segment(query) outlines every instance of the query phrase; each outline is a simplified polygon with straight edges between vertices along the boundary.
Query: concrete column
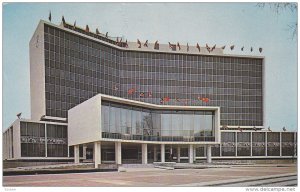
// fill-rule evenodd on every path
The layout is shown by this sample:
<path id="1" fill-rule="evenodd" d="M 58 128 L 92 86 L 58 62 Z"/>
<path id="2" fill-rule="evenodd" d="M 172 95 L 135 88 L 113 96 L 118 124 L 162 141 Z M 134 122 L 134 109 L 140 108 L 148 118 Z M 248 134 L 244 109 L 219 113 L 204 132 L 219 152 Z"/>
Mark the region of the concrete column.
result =
<path id="1" fill-rule="evenodd" d="M 177 146 L 177 162 L 180 163 L 180 146 Z"/>
<path id="2" fill-rule="evenodd" d="M 165 144 L 161 144 L 161 162 L 164 163 L 165 161 Z"/>
<path id="3" fill-rule="evenodd" d="M 87 145 L 84 144 L 83 147 L 83 159 L 88 159 L 86 157 L 86 153 Z"/>
<path id="4" fill-rule="evenodd" d="M 280 147 L 280 156 L 282 156 L 282 132 L 280 132 L 280 139 L 279 137 L 280 141 L 279 139 Z"/>
<path id="5" fill-rule="evenodd" d="M 211 155 L 211 145 L 207 145 L 207 151 L 206 149 L 207 155 L 207 163 L 211 163 L 212 162 Z"/>
<path id="6" fill-rule="evenodd" d="M 74 162 L 75 164 L 79 164 L 79 157 L 80 159 L 79 150 L 79 145 L 75 145 L 74 148 Z"/>
<path id="7" fill-rule="evenodd" d="M 294 155 L 293 156 L 299 155 L 297 153 L 297 144 L 296 146 L 297 142 L 297 132 L 295 132 L 294 135 Z"/>
<path id="8" fill-rule="evenodd" d="M 101 143 L 99 142 L 94 142 L 94 155 L 93 153 L 94 159 L 94 164 L 95 168 L 98 168 L 98 165 L 101 164 Z"/>
<path id="9" fill-rule="evenodd" d="M 45 157 L 47 157 L 47 150 L 48 152 L 47 143 L 47 125 L 45 122 Z M 68 148 L 68 158 L 69 156 L 69 146 Z"/>
<path id="10" fill-rule="evenodd" d="M 95 162 L 95 152 L 96 154 L 95 149 L 95 145 L 94 143 L 93 152 L 93 162 Z"/>
<path id="11" fill-rule="evenodd" d="M 196 161 L 196 144 L 193 149 L 193 152 L 194 156 L 193 160 Z"/>
<path id="12" fill-rule="evenodd" d="M 157 160 L 157 146 L 155 144 L 153 150 L 154 148 L 153 152 L 154 151 L 153 153 L 154 157 L 154 162 L 158 161 Z"/>
<path id="13" fill-rule="evenodd" d="M 3 159 L 7 159 L 7 152 L 6 154 L 7 148 L 7 144 L 6 135 L 6 131 L 3 135 L 3 143 L 4 141 L 3 148 Z"/>
<path id="14" fill-rule="evenodd" d="M 147 164 L 147 144 L 144 144 L 143 142 L 142 147 L 142 164 Z"/>
<path id="15" fill-rule="evenodd" d="M 250 156 L 252 156 L 252 133 L 254 132 L 250 132 Z"/>
<path id="16" fill-rule="evenodd" d="M 237 158 L 237 152 L 238 154 L 237 149 L 237 142 L 238 144 L 237 137 L 237 132 L 235 132 L 235 155 Z"/>
<path id="17" fill-rule="evenodd" d="M 267 137 L 268 139 L 267 133 L 269 132 L 265 132 L 265 155 L 267 158 Z"/>
<path id="18" fill-rule="evenodd" d="M 193 151 L 193 146 L 191 143 L 189 146 L 189 163 L 193 163 L 194 157 L 194 153 L 193 155 L 194 149 Z"/>
<path id="19" fill-rule="evenodd" d="M 8 142 L 8 159 L 12 158 L 11 157 L 11 144 L 10 137 L 11 139 L 10 134 L 10 130 L 9 128 L 7 132 Z"/>
<path id="20" fill-rule="evenodd" d="M 13 154 L 12 147 L 13 143 L 11 137 L 12 139 L 12 128 L 10 128 L 9 131 L 9 158 L 12 158 L 12 152 Z"/>
<path id="21" fill-rule="evenodd" d="M 122 164 L 121 149 L 121 142 L 115 142 L 115 158 L 116 164 L 120 165 L 121 164 Z"/>
<path id="22" fill-rule="evenodd" d="M 14 157 L 13 156 L 13 151 L 12 150 L 13 146 L 12 133 L 12 128 L 8 129 L 10 130 L 10 136 L 9 134 L 10 144 L 10 158 Z"/>
<path id="23" fill-rule="evenodd" d="M 6 133 L 6 159 L 9 159 L 9 143 L 8 138 L 9 140 L 8 135 L 8 130 Z"/>

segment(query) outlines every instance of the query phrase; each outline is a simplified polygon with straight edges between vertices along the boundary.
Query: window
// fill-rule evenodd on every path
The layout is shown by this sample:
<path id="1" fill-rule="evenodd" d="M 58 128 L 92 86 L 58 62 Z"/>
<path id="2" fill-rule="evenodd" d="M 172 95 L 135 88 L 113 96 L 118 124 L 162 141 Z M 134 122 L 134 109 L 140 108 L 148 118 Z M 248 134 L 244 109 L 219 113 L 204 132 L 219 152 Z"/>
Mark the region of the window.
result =
<path id="1" fill-rule="evenodd" d="M 110 102 L 102 101 L 102 108 L 101 119 L 103 137 L 108 138 L 118 138 L 123 137 L 127 139 L 132 139 L 158 141 L 158 140 L 169 141 L 214 141 L 214 125 L 213 121 L 214 117 L 213 112 L 205 111 L 207 112 L 195 111 L 180 111 L 156 110 L 134 107 Z M 204 128 L 200 129 L 202 123 Z M 132 135 L 132 137 L 128 137 L 128 135 Z M 137 137 L 134 135 L 140 135 Z"/>
<path id="2" fill-rule="evenodd" d="M 48 96 L 52 94 L 56 97 L 46 99 L 52 102 L 46 103 L 46 115 L 62 117 L 67 117 L 66 111 L 72 106 L 90 98 L 95 94 L 99 93 L 132 99 L 149 103 L 160 104 L 161 98 L 168 96 L 172 99 L 161 104 L 166 105 L 199 106 L 221 106 L 221 113 L 226 115 L 221 118 L 221 124 L 236 126 L 261 126 L 263 122 L 262 73 L 264 60 L 260 59 L 196 55 L 198 56 L 161 53 L 143 53 L 139 51 L 121 51 L 98 42 L 87 39 L 77 35 L 65 32 L 59 29 L 45 24 L 45 44 L 44 42 L 46 84 L 45 87 Z M 60 91 L 63 90 L 74 88 L 86 92 L 85 97 L 76 95 L 76 99 L 66 98 L 67 92 Z M 142 91 L 152 91 L 152 97 L 140 97 L 139 93 L 128 95 L 128 89 L 137 87 Z M 197 134 L 202 134 L 208 137 L 213 134 L 202 126 L 195 128 Z M 53 101 L 59 101 L 64 99 L 67 104 L 64 110 L 61 105 L 50 106 Z M 199 96 L 210 99 L 208 103 L 197 100 Z M 77 78 L 70 79 L 70 74 L 67 72 L 72 72 L 72 76 L 81 75 L 79 83 Z M 55 73 L 58 69 L 61 72 L 59 78 L 54 79 Z M 118 90 L 113 90 L 116 83 L 118 86 Z M 105 41 L 111 41 L 104 38 L 96 36 Z M 159 50 L 159 44 L 156 44 L 155 49 Z M 56 86 L 60 86 L 60 90 L 55 89 Z M 177 102 L 175 98 L 183 99 Z M 176 50 L 176 46 L 172 47 Z"/>

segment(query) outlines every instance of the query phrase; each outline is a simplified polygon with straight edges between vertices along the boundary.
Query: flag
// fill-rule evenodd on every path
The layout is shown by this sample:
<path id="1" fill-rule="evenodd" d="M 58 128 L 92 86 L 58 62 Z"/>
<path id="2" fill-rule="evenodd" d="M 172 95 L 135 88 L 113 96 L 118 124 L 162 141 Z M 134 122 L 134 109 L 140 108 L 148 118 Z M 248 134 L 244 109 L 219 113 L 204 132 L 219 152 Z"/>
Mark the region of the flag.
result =
<path id="1" fill-rule="evenodd" d="M 131 95 L 135 92 L 135 88 L 132 88 L 128 90 L 128 94 Z"/>
<path id="2" fill-rule="evenodd" d="M 49 13 L 49 17 L 48 18 L 51 23 L 51 10 Z"/>
<path id="3" fill-rule="evenodd" d="M 205 97 L 201 98 L 203 97 L 198 97 L 198 100 L 204 102 L 208 102 L 209 100 L 209 98 L 203 98 Z"/>
<path id="4" fill-rule="evenodd" d="M 64 17 L 65 16 L 62 16 L 62 21 L 64 25 L 66 23 Z"/>
<path id="5" fill-rule="evenodd" d="M 141 43 L 139 39 L 137 39 L 137 44 L 139 45 L 138 48 L 141 48 Z"/>
<path id="6" fill-rule="evenodd" d="M 202 98 L 198 97 L 198 100 L 202 100 L 201 101 L 206 103 L 209 102 L 209 98 Z"/>
<path id="7" fill-rule="evenodd" d="M 144 97 L 145 95 L 144 91 L 143 93 L 142 91 L 140 94 L 140 97 Z"/>
<path id="8" fill-rule="evenodd" d="M 241 132 L 243 132 L 241 128 L 239 127 L 241 126 L 238 126 L 238 130 Z"/>
<path id="9" fill-rule="evenodd" d="M 144 42 L 144 47 L 148 47 L 148 40 L 146 40 L 145 44 Z"/>
<path id="10" fill-rule="evenodd" d="M 187 52 L 189 52 L 189 46 L 187 42 Z"/>
<path id="11" fill-rule="evenodd" d="M 148 97 L 152 97 L 152 92 L 148 92 Z"/>
<path id="12" fill-rule="evenodd" d="M 21 118 L 22 112 L 21 112 L 16 115 L 18 118 L 19 120 Z"/>
<path id="13" fill-rule="evenodd" d="M 225 45 L 220 48 L 224 50 L 226 46 Z"/>
<path id="14" fill-rule="evenodd" d="M 269 125 L 268 130 L 268 131 L 272 132 L 271 128 L 270 127 Z"/>
<path id="15" fill-rule="evenodd" d="M 108 33 L 107 31 L 105 37 L 108 38 Z"/>
<path id="16" fill-rule="evenodd" d="M 170 97 L 165 97 L 164 96 L 163 101 L 166 102 L 170 101 Z"/>
<path id="17" fill-rule="evenodd" d="M 159 44 L 157 40 L 154 45 L 154 49 L 159 50 Z"/>
<path id="18" fill-rule="evenodd" d="M 97 27 L 96 29 L 96 34 L 99 35 L 100 33 Z"/>
<path id="19" fill-rule="evenodd" d="M 206 48 L 210 54 L 210 50 L 211 51 L 209 46 L 207 45 L 209 44 L 206 44 Z"/>
<path id="20" fill-rule="evenodd" d="M 177 45 L 179 49 L 180 51 L 181 49 L 179 42 L 177 42 Z"/>
<path id="21" fill-rule="evenodd" d="M 73 27 L 74 30 L 76 27 L 76 22 L 75 20 Z"/>
<path id="22" fill-rule="evenodd" d="M 261 53 L 263 49 L 260 47 L 259 50 L 260 54 Z"/>
<path id="23" fill-rule="evenodd" d="M 118 89 L 117 85 L 115 85 L 114 88 L 115 91 L 119 90 Z"/>
<path id="24" fill-rule="evenodd" d="M 211 48 L 211 52 L 212 51 L 216 48 L 216 44 Z"/>
<path id="25" fill-rule="evenodd" d="M 171 44 L 169 41 L 169 48 L 173 50 L 176 50 L 176 45 L 175 44 Z"/>
<path id="26" fill-rule="evenodd" d="M 85 31 L 88 32 L 89 32 L 89 28 L 87 24 L 86 27 Z"/>
<path id="27" fill-rule="evenodd" d="M 196 47 L 200 53 L 200 47 L 198 43 L 197 43 Z"/>
<path id="28" fill-rule="evenodd" d="M 166 102 L 170 101 L 170 97 L 166 96 L 168 97 L 165 97 L 161 98 L 161 104 L 162 102 Z"/>
<path id="29" fill-rule="evenodd" d="M 229 47 L 231 48 L 229 49 L 233 50 L 234 49 L 234 45 L 233 45 Z"/>

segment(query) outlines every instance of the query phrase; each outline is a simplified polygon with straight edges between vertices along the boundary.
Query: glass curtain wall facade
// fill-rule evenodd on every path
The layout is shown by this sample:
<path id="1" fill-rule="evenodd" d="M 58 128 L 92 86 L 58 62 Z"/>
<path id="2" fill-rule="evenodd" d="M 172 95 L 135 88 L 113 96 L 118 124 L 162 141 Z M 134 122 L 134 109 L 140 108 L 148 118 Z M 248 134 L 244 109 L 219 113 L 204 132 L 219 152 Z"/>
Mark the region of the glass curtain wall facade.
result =
<path id="1" fill-rule="evenodd" d="M 3 139 L 4 149 L 3 153 L 4 159 L 22 158 L 31 157 L 49 157 L 51 158 L 68 157 L 67 132 L 67 126 L 49 123 L 39 122 L 33 122 L 21 121 L 19 125 L 13 125 L 3 133 Z M 248 158 L 262 158 L 293 157 L 297 156 L 297 132 L 263 132 L 259 131 L 253 132 L 247 131 L 243 132 L 229 131 L 221 131 L 221 144 L 212 144 L 212 157 L 224 157 L 229 158 L 233 157 Z M 121 132 L 116 131 L 113 133 L 103 131 L 101 135 L 113 138 L 132 139 L 144 139 L 149 141 L 159 138 L 163 141 L 178 141 L 178 138 L 190 139 L 194 141 L 199 133 L 196 129 L 194 123 L 194 138 L 179 136 L 177 132 L 173 137 L 173 132 L 163 131 L 160 122 L 160 128 L 154 126 L 158 124 L 153 119 L 160 121 L 163 117 L 158 118 L 159 114 L 165 114 L 163 110 L 153 110 L 145 109 L 150 111 L 148 118 L 141 119 L 142 115 L 138 115 L 138 117 L 134 118 L 135 108 L 124 105 L 116 107 L 115 103 L 104 103 L 104 107 L 102 113 L 102 129 L 104 128 L 108 131 L 111 127 L 115 130 L 119 129 Z M 114 126 L 110 127 L 109 113 L 111 108 L 119 110 L 119 114 L 113 113 L 122 120 L 122 109 L 128 109 L 125 117 L 130 119 L 119 122 L 120 128 Z M 113 161 L 115 152 L 114 145 L 103 145 L 102 156 L 105 160 Z M 206 157 L 207 145 L 194 145 L 196 149 L 197 158 Z M 188 144 L 180 144 L 180 148 L 181 157 L 188 157 Z M 133 144 L 126 148 L 133 149 L 139 148 L 139 159 L 141 155 L 141 149 L 140 144 Z M 166 154 L 170 149 L 170 145 L 173 150 L 177 151 L 177 144 L 173 145 L 166 144 Z M 74 149 L 72 145 L 69 148 L 69 157 L 74 157 Z M 79 148 L 80 157 L 84 157 L 83 148 L 85 147 L 81 144 Z M 206 133 L 200 122 L 200 132 L 204 131 L 204 135 L 211 135 L 210 130 Z M 20 154 L 14 154 L 14 148 L 21 146 Z M 194 119 L 198 117 L 196 113 L 183 113 L 182 115 L 192 115 Z M 14 134 L 20 134 L 19 141 L 15 141 Z M 159 135 L 166 134 L 163 136 L 157 136 L 153 130 L 158 130 Z M 186 133 L 183 128 L 179 132 L 180 135 Z M 144 108 L 139 108 L 138 113 L 142 113 Z M 208 136 L 203 138 L 214 138 L 214 132 L 212 137 Z M 171 122 L 173 122 L 172 116 L 171 112 Z M 111 123 L 116 125 L 116 121 Z M 105 111 L 107 115 L 103 115 Z M 20 131 L 16 130 L 20 127 Z M 167 135 L 171 132 L 171 136 Z M 150 146 L 148 149 L 152 150 Z M 127 153 L 125 156 L 129 157 Z"/>
<path id="2" fill-rule="evenodd" d="M 262 132 L 253 132 L 252 135 L 252 155 L 255 156 L 265 156 L 266 154 L 265 155 L 265 150 L 266 146 L 265 145 L 265 140 L 266 142 L 265 137 L 266 133 Z"/>
<path id="3" fill-rule="evenodd" d="M 44 31 L 45 74 L 46 116 L 67 117 L 67 110 L 99 93 L 156 104 L 171 105 L 200 106 L 221 106 L 221 125 L 247 126 L 263 126 L 263 96 L 262 87 L 263 59 L 255 58 L 182 54 L 176 53 L 164 53 L 120 50 L 66 31 L 45 24 Z M 197 98 L 208 98 L 208 103 Z"/>
<path id="4" fill-rule="evenodd" d="M 214 111 L 183 111 L 179 110 L 175 111 L 167 110 L 156 110 L 131 106 L 109 102 L 102 101 L 101 111 L 102 121 L 102 137 L 105 138 L 121 139 L 136 140 L 159 141 L 215 141 L 214 124 Z"/>
<path id="5" fill-rule="evenodd" d="M 236 141 L 235 132 L 224 132 L 222 133 L 221 134 L 221 144 L 222 152 L 222 156 L 235 156 L 236 154 Z"/>
<path id="6" fill-rule="evenodd" d="M 280 154 L 280 133 L 276 132 L 278 133 L 268 133 L 267 138 L 267 155 L 270 156 L 279 156 Z"/>
<path id="7" fill-rule="evenodd" d="M 61 125 L 47 124 L 45 130 L 45 124 L 43 123 L 21 122 L 20 125 L 21 153 L 21 157 L 46 157 L 46 144 L 47 146 L 47 157 L 68 157 L 67 133 L 67 126 Z"/>
<path id="8" fill-rule="evenodd" d="M 31 123 L 21 122 L 20 126 L 21 138 L 21 156 L 24 157 L 45 157 L 45 124 Z"/>
<path id="9" fill-rule="evenodd" d="M 297 141 L 296 134 L 293 132 L 233 132 L 221 132 L 221 152 L 222 152 L 221 156 L 242 156 L 248 157 L 251 156 L 251 144 L 252 146 L 252 156 L 256 157 L 263 156 L 275 156 L 273 157 L 280 156 L 297 156 Z M 219 145 L 215 145 L 212 147 L 212 151 L 216 151 L 220 150 Z M 220 156 L 216 153 L 211 156 Z M 251 140 L 251 133 L 252 135 L 252 143 Z"/>
<path id="10" fill-rule="evenodd" d="M 282 155 L 285 156 L 292 156 L 297 152 L 294 141 L 296 141 L 295 134 L 291 133 L 282 133 L 281 145 L 282 149 Z"/>
<path id="11" fill-rule="evenodd" d="M 240 156 L 250 156 L 251 154 L 251 139 L 250 141 L 251 134 L 250 132 L 246 132 L 244 133 L 238 132 L 237 135 L 237 155 Z"/>

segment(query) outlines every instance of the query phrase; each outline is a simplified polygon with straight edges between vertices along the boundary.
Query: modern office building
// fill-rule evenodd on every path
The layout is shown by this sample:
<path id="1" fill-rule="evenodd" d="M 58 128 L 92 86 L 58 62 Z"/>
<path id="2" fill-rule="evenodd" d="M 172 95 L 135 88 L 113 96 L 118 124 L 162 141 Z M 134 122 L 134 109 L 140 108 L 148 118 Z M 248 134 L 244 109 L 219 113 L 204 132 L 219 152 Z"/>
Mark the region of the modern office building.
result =
<path id="1" fill-rule="evenodd" d="M 268 158 L 294 158 L 296 154 L 296 132 L 272 132 L 264 129 L 264 57 L 258 56 L 224 54 L 222 48 L 193 46 L 192 45 L 149 43 L 145 41 L 141 43 L 122 41 L 120 37 L 114 38 L 101 34 L 98 30 L 94 33 L 89 30 L 88 26 L 84 29 L 62 22 L 59 26 L 41 20 L 30 42 L 31 120 L 18 119 L 4 134 L 4 159 L 60 159 L 73 159 L 79 164 L 80 158 L 93 160 L 96 167 L 104 162 L 127 163 L 146 163 L 156 161 L 186 161 L 191 163 L 198 159 L 206 158 L 209 163 L 212 157 L 216 159 L 235 158 L 257 159 Z"/>

